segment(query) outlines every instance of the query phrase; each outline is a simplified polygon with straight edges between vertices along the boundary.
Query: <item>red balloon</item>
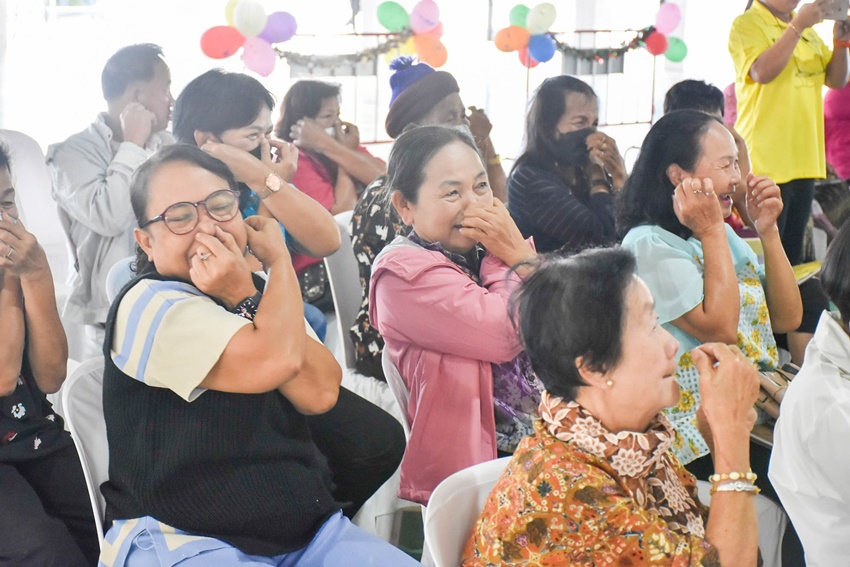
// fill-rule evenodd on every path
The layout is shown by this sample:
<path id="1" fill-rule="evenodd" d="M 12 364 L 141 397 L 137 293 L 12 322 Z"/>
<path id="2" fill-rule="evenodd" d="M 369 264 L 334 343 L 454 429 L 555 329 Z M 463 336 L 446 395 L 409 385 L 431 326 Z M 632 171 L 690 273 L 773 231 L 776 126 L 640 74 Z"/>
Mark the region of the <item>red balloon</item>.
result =
<path id="1" fill-rule="evenodd" d="M 656 56 L 664 54 L 668 47 L 668 41 L 666 36 L 660 32 L 654 31 L 644 38 L 644 42 L 646 50 Z"/>
<path id="2" fill-rule="evenodd" d="M 527 46 L 519 49 L 518 52 L 519 59 L 522 64 L 528 68 L 532 68 L 538 66 L 539 62 L 535 60 L 528 54 L 528 50 Z"/>
<path id="3" fill-rule="evenodd" d="M 426 32 L 423 33 L 425 33 L 436 36 L 437 38 L 441 38 L 443 34 L 443 24 L 440 22 L 432 29 Z"/>
<path id="4" fill-rule="evenodd" d="M 224 59 L 234 54 L 245 42 L 245 38 L 234 28 L 230 26 L 216 26 L 209 29 L 202 34 L 200 42 L 202 52 L 209 57 L 215 59 Z"/>

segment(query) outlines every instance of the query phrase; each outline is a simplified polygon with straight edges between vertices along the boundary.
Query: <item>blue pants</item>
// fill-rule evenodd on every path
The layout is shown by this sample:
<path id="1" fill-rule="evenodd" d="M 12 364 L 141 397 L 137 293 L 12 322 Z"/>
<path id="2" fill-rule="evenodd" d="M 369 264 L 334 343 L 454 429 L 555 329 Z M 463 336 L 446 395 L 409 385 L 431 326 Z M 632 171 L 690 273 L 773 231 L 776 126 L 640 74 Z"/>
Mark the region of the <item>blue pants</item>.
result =
<path id="1" fill-rule="evenodd" d="M 324 313 L 318 308 L 304 301 L 304 315 L 306 320 L 318 337 L 321 342 L 324 342 L 327 331 L 327 319 Z"/>
<path id="2" fill-rule="evenodd" d="M 412 558 L 393 546 L 359 529 L 339 512 L 325 522 L 309 545 L 301 550 L 274 557 L 250 556 L 223 542 L 210 538 L 205 538 L 174 547 L 173 543 L 166 543 L 166 536 L 154 528 L 159 524 L 154 520 L 146 518 L 148 528 L 138 531 L 130 543 L 128 552 L 123 563 L 106 563 L 103 556 L 100 566 L 107 565 L 114 567 L 220 567 L 230 566 L 251 567 L 267 566 L 286 567 L 335 567 L 343 565 L 354 567 L 380 567 L 387 566 L 400 567 L 421 565 Z M 107 534 L 107 541 L 113 539 Z M 117 522 L 110 533 L 117 527 Z"/>

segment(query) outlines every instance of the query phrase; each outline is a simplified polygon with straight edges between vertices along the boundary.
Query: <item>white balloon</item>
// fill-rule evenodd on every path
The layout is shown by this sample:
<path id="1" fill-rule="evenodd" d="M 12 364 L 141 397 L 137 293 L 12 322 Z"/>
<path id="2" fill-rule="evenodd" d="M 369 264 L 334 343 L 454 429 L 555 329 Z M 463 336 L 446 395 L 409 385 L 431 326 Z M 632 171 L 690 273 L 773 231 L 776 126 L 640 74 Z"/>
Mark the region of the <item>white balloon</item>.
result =
<path id="1" fill-rule="evenodd" d="M 255 0 L 241 0 L 236 6 L 233 13 L 233 18 L 234 26 L 245 38 L 256 36 L 262 32 L 267 22 L 267 16 L 261 3 Z"/>
<path id="2" fill-rule="evenodd" d="M 550 29 L 556 18 L 556 10 L 554 5 L 550 3 L 541 3 L 530 10 L 526 18 L 526 27 L 530 34 L 534 35 L 546 33 Z"/>

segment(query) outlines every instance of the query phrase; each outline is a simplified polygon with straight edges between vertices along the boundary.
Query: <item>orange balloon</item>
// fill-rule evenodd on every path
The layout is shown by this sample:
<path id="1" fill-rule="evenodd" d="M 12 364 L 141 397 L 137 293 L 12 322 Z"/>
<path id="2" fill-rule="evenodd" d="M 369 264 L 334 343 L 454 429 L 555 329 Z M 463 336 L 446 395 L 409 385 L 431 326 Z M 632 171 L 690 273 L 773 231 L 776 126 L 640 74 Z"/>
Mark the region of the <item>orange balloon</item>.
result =
<path id="1" fill-rule="evenodd" d="M 509 26 L 498 31 L 494 39 L 495 46 L 500 50 L 504 52 L 509 52 L 516 51 L 526 46 L 529 42 L 530 34 L 528 30 L 519 26 Z"/>
<path id="2" fill-rule="evenodd" d="M 445 47 L 437 37 L 431 34 L 424 33 L 414 35 L 414 46 L 419 60 L 430 65 L 435 68 L 439 68 L 446 63 L 448 55 Z"/>

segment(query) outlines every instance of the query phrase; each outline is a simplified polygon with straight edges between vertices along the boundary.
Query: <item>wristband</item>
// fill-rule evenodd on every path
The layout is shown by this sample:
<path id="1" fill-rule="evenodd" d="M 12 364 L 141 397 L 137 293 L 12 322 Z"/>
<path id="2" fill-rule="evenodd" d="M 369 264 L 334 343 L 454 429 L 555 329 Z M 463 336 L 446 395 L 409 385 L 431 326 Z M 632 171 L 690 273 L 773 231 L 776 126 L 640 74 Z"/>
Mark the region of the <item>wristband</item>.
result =
<path id="1" fill-rule="evenodd" d="M 802 35 L 801 34 L 793 24 L 793 22 L 788 22 L 788 27 L 790 27 L 795 33 L 798 37 L 800 39 L 802 39 Z"/>
<path id="2" fill-rule="evenodd" d="M 259 304 L 263 294 L 258 290 L 254 295 L 245 298 L 232 309 L 231 312 L 247 319 L 253 321 L 256 315 Z"/>
<path id="3" fill-rule="evenodd" d="M 842 41 L 834 40 L 833 44 L 835 49 L 836 48 L 850 48 L 850 41 L 844 40 Z"/>
<path id="4" fill-rule="evenodd" d="M 595 187 L 603 187 L 609 191 L 613 190 L 613 185 L 609 180 L 605 179 L 598 179 L 591 181 L 591 189 Z"/>
<path id="5" fill-rule="evenodd" d="M 711 496 L 712 495 L 717 492 L 747 492 L 755 494 L 760 494 L 760 489 L 756 486 L 754 484 L 742 481 L 732 482 L 713 486 L 710 491 Z"/>
<path id="6" fill-rule="evenodd" d="M 490 166 L 500 166 L 502 162 L 501 163 L 501 158 L 499 154 L 496 154 L 496 155 L 489 159 L 488 158 L 487 165 Z"/>

